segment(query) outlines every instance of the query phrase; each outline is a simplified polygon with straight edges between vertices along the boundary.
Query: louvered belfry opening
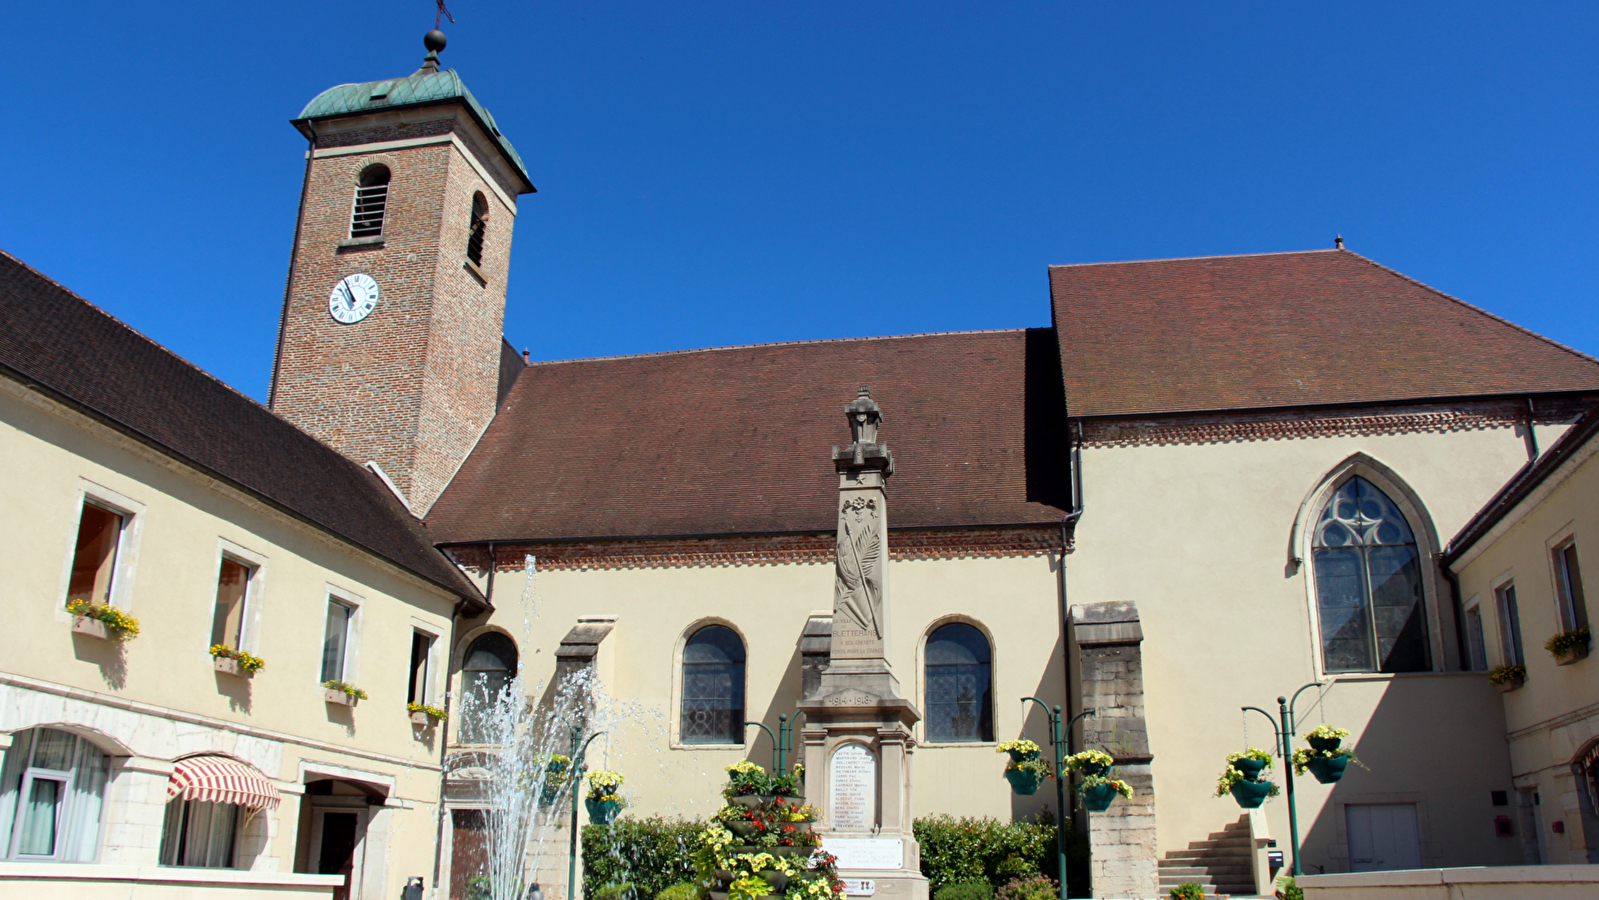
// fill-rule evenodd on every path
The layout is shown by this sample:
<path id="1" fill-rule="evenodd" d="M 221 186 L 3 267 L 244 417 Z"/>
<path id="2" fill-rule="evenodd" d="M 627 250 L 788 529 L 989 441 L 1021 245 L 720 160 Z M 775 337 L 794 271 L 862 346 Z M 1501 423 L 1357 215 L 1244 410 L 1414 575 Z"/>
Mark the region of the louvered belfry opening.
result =
<path id="1" fill-rule="evenodd" d="M 373 165 L 362 171 L 356 193 L 351 225 L 350 238 L 378 237 L 382 235 L 390 176 L 390 170 L 384 165 Z"/>
<path id="2" fill-rule="evenodd" d="M 473 199 L 471 211 L 469 235 L 467 247 L 467 257 L 475 265 L 481 266 L 483 249 L 486 236 L 487 218 L 487 202 L 481 193 L 476 193 Z"/>

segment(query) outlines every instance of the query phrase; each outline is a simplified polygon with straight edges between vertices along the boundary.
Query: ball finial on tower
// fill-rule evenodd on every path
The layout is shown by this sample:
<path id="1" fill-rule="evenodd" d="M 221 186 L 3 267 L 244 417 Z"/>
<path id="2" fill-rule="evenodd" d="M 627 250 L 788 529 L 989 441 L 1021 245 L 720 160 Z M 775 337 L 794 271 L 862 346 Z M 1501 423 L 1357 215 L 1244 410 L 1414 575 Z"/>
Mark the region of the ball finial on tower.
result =
<path id="1" fill-rule="evenodd" d="M 436 53 L 445 49 L 447 42 L 445 34 L 436 28 L 426 33 L 424 37 L 424 45 L 427 50 L 431 52 Z"/>

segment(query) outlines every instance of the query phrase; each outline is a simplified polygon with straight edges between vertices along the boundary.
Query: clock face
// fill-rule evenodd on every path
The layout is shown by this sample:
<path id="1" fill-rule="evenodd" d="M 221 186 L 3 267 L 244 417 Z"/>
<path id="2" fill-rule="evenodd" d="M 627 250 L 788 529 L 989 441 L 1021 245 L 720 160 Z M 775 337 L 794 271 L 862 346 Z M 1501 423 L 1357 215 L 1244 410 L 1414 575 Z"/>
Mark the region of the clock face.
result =
<path id="1" fill-rule="evenodd" d="M 371 313 L 379 298 L 379 286 L 375 279 L 365 273 L 357 273 L 345 277 L 335 286 L 329 297 L 328 303 L 330 315 L 340 324 L 353 324 L 361 321 Z"/>

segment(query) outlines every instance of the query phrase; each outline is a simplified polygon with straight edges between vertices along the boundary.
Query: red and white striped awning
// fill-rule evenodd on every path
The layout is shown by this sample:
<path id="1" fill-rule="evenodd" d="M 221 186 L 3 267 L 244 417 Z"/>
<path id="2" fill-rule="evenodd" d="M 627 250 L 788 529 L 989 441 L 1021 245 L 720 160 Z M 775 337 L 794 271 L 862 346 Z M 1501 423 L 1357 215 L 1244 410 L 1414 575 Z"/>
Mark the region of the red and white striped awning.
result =
<path id="1" fill-rule="evenodd" d="M 168 786 L 168 798 L 206 802 L 229 803 L 252 809 L 275 809 L 280 803 L 280 793 L 262 773 L 245 763 L 221 756 L 196 756 L 177 761 Z"/>

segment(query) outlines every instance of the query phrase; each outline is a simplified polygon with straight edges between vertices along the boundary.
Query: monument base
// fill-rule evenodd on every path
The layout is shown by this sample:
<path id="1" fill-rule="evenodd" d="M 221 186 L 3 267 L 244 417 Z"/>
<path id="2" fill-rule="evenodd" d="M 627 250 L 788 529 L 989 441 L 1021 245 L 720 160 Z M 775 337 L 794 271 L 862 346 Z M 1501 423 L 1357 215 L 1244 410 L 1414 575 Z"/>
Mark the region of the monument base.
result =
<path id="1" fill-rule="evenodd" d="M 851 870 L 839 869 L 839 877 L 845 884 L 846 898 L 872 898 L 876 900 L 929 900 L 929 880 L 918 871 L 913 873 L 903 869 L 887 870 Z"/>

